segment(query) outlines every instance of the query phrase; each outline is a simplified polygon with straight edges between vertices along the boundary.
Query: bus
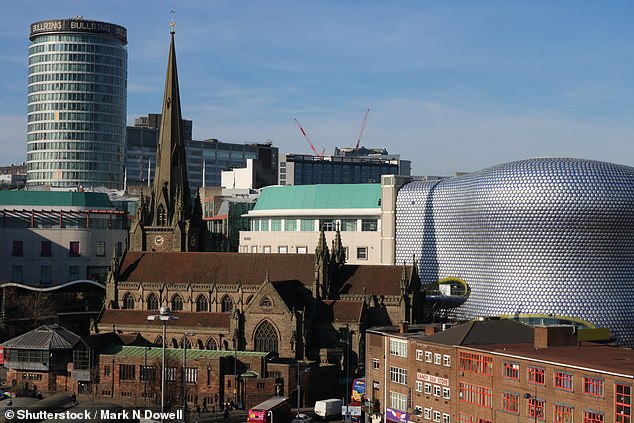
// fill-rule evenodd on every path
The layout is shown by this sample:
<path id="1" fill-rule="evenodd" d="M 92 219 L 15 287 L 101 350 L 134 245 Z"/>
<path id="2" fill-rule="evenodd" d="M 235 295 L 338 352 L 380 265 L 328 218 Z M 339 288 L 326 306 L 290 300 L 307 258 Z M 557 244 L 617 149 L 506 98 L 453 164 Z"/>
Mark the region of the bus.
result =
<path id="1" fill-rule="evenodd" d="M 247 423 L 288 423 L 291 418 L 291 407 L 288 397 L 282 397 L 278 396 L 276 397 L 272 397 L 255 406 L 248 411 L 248 416 Z"/>

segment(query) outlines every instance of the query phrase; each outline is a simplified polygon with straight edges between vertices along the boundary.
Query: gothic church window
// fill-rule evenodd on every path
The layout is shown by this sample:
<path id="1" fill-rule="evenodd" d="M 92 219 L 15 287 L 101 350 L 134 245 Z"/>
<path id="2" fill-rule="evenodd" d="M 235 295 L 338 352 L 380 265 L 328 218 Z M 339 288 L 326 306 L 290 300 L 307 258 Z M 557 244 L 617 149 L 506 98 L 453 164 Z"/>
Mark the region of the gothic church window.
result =
<path id="1" fill-rule="evenodd" d="M 183 309 L 183 298 L 178 294 L 176 294 L 172 297 L 171 306 L 172 311 L 182 311 Z"/>
<path id="2" fill-rule="evenodd" d="M 134 309 L 134 298 L 132 294 L 128 292 L 128 293 L 125 294 L 123 300 L 123 309 Z"/>
<path id="3" fill-rule="evenodd" d="M 208 303 L 207 298 L 203 295 L 199 295 L 196 301 L 196 311 L 199 312 L 203 312 L 208 311 Z"/>
<path id="4" fill-rule="evenodd" d="M 147 297 L 147 310 L 158 310 L 158 299 L 156 295 L 152 293 Z"/>
<path id="5" fill-rule="evenodd" d="M 214 338 L 209 338 L 206 343 L 205 348 L 207 350 L 219 350 L 218 345 Z"/>
<path id="6" fill-rule="evenodd" d="M 233 308 L 233 302 L 232 298 L 228 295 L 226 295 L 222 298 L 221 307 L 221 311 L 224 312 L 230 312 Z"/>
<path id="7" fill-rule="evenodd" d="M 258 326 L 255 332 L 254 337 L 255 351 L 266 352 L 278 352 L 279 339 L 276 331 L 272 324 L 269 321 L 265 320 Z"/>
<path id="8" fill-rule="evenodd" d="M 160 226 L 166 226 L 167 222 L 166 212 L 165 208 L 162 203 L 158 206 L 157 215 L 157 225 Z"/>

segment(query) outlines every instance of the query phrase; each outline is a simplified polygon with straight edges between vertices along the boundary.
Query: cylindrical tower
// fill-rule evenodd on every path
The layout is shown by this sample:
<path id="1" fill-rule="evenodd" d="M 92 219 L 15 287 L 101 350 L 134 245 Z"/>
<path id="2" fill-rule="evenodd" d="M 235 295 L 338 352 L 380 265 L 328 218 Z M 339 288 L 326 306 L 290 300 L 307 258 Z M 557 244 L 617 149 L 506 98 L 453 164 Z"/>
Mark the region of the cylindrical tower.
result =
<path id="1" fill-rule="evenodd" d="M 71 19 L 41 21 L 31 24 L 28 74 L 27 187 L 47 185 L 64 188 L 102 186 L 118 189 L 123 189 L 127 104 L 127 31 L 123 27 L 109 23 L 85 20 L 79 16 Z"/>

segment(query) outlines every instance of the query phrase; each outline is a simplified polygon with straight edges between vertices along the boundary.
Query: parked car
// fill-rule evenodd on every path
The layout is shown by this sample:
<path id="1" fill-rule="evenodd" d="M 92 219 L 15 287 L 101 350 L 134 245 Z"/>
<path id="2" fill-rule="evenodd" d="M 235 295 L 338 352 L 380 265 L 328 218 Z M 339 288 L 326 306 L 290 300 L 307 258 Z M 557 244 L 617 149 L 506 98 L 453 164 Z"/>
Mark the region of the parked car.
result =
<path id="1" fill-rule="evenodd" d="M 298 416 L 296 413 L 292 419 L 291 423 L 310 423 L 312 419 L 312 417 L 306 414 L 300 413 Z"/>

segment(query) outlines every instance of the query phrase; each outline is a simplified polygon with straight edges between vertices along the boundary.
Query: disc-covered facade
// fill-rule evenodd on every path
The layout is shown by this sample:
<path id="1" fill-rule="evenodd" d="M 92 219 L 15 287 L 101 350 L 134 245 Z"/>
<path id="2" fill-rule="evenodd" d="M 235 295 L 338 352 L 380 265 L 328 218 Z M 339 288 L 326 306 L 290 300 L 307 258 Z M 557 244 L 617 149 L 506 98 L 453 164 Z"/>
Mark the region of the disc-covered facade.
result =
<path id="1" fill-rule="evenodd" d="M 455 310 L 456 317 L 472 318 L 478 316 L 509 315 L 553 315 L 585 320 L 597 326 L 609 328 L 622 344 L 634 346 L 634 168 L 610 163 L 577 159 L 531 159 L 503 164 L 471 174 L 432 181 L 414 181 L 403 186 L 398 193 L 396 208 L 396 259 L 398 263 L 419 260 L 422 284 L 429 284 L 448 277 L 460 278 L 468 284 L 471 291 L 467 300 Z"/>

